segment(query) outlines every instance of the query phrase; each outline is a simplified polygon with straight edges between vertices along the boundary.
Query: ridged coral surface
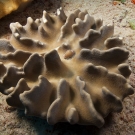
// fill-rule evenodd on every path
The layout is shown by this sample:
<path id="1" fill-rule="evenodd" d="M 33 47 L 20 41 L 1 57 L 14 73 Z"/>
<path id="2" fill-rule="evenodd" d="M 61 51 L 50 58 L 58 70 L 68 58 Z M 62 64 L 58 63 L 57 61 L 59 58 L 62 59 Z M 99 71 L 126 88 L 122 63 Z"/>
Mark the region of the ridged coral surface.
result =
<path id="1" fill-rule="evenodd" d="M 129 84 L 128 78 L 131 72 L 127 63 L 129 52 L 121 47 L 123 45 L 122 38 L 113 36 L 114 29 L 114 25 L 103 25 L 102 19 L 95 19 L 87 13 L 87 11 L 82 12 L 78 10 L 71 14 L 67 17 L 61 8 L 57 10 L 57 15 L 51 16 L 44 10 L 42 18 L 34 20 L 29 17 L 25 26 L 23 26 L 17 22 L 15 23 L 11 23 L 10 26 L 12 33 L 10 40 L 0 40 L 0 51 L 1 49 L 0 58 L 0 76 L 1 80 L 0 85 L 0 91 L 8 96 L 6 100 L 9 105 L 21 109 L 25 109 L 25 114 L 40 117 L 47 120 L 49 124 L 54 124 L 58 122 L 62 122 L 67 121 L 72 124 L 79 123 L 77 124 L 94 125 L 101 127 L 104 123 L 104 118 L 112 111 L 118 112 L 122 110 L 122 100 L 127 96 L 134 93 L 133 89 Z"/>

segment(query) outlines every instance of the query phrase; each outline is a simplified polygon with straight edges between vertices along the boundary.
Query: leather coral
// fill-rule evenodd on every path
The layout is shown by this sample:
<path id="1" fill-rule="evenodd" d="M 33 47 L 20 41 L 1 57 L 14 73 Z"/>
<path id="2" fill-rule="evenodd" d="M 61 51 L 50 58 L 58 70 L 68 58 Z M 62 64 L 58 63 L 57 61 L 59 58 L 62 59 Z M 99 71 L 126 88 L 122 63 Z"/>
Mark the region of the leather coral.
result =
<path id="1" fill-rule="evenodd" d="M 30 17 L 27 19 L 27 23 L 24 27 L 18 22 L 10 24 L 12 35 L 9 41 L 7 40 L 0 40 L 0 48 L 1 52 L 0 57 L 0 67 L 1 71 L 0 75 L 1 79 L 0 86 L 0 91 L 7 96 L 6 100 L 8 105 L 25 110 L 25 114 L 28 115 L 40 117 L 47 120 L 49 124 L 54 124 L 58 122 L 64 122 L 66 121 L 72 124 L 76 123 L 85 125 L 88 124 L 100 127 L 104 124 L 104 119 L 111 111 L 120 112 L 122 109 L 122 100 L 129 95 L 135 93 L 129 83 L 129 76 L 131 71 L 127 63 L 129 52 L 122 48 L 123 43 L 122 38 L 113 36 L 114 30 L 114 25 L 103 25 L 102 19 L 95 19 L 85 11 L 83 12 L 77 10 L 67 17 L 61 7 L 57 11 L 57 15 L 50 15 L 44 10 L 42 18 L 34 20 Z"/>
<path id="2" fill-rule="evenodd" d="M 22 11 L 29 3 L 33 1 L 34 0 L 1 0 L 0 3 L 0 18 L 1 18 L 15 11 Z"/>

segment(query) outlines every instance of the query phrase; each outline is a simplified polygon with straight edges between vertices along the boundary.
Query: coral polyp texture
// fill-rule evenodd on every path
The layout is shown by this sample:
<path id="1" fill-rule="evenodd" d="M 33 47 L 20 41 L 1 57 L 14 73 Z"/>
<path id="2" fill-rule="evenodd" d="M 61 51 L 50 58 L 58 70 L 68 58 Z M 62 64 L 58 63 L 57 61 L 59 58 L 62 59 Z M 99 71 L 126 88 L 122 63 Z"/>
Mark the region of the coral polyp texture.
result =
<path id="1" fill-rule="evenodd" d="M 47 120 L 48 124 L 54 124 L 60 122 L 68 122 L 72 124 L 93 125 L 100 127 L 104 124 L 104 118 L 111 112 L 120 112 L 123 108 L 122 103 L 123 99 L 129 95 L 133 94 L 135 92 L 129 83 L 129 76 L 131 71 L 127 63 L 129 52 L 122 48 L 123 43 L 122 38 L 113 36 L 114 30 L 114 25 L 103 25 L 102 19 L 95 19 L 86 11 L 82 12 L 78 9 L 67 17 L 61 7 L 57 11 L 57 15 L 50 15 L 44 10 L 42 18 L 34 20 L 30 17 L 27 19 L 27 23 L 24 27 L 19 22 L 9 24 L 12 32 L 11 40 L 0 40 L 0 51 L 1 49 L 0 57 L 0 76 L 1 80 L 0 87 L 0 91 L 7 96 L 6 100 L 8 105 L 25 110 L 25 114 L 28 115 L 40 117 Z"/>

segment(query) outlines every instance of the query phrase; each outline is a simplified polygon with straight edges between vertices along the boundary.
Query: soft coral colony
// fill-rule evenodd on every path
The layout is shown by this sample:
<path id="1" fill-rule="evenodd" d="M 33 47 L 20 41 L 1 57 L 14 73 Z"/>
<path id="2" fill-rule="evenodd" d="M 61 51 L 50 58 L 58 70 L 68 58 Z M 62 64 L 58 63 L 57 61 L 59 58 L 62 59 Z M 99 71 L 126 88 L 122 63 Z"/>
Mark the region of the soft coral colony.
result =
<path id="1" fill-rule="evenodd" d="M 85 125 L 88 124 L 100 127 L 104 124 L 104 119 L 111 111 L 120 112 L 122 109 L 122 100 L 129 95 L 135 93 L 129 83 L 129 76 L 131 71 L 127 63 L 129 52 L 121 47 L 123 45 L 122 38 L 113 36 L 114 30 L 114 25 L 102 25 L 102 19 L 95 19 L 89 15 L 87 11 L 82 12 L 78 9 L 67 17 L 61 7 L 57 11 L 57 15 L 50 15 L 44 10 L 42 18 L 34 20 L 30 17 L 27 19 L 27 23 L 24 27 L 19 22 L 9 24 L 12 32 L 11 40 L 0 40 L 0 48 L 1 52 L 0 57 L 0 75 L 1 79 L 0 88 L 1 93 L 5 94 L 8 105 L 25 110 L 25 114 L 28 115 L 40 117 L 47 120 L 49 124 L 54 124 L 58 122 L 64 122 L 66 121 L 72 124 L 76 123 Z"/>

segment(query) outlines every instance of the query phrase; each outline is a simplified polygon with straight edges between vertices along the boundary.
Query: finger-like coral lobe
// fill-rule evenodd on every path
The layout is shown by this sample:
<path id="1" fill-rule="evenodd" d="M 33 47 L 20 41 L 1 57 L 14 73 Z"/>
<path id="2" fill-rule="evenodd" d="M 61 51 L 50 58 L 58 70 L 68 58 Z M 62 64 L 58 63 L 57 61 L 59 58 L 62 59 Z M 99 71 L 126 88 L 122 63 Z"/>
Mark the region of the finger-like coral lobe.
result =
<path id="1" fill-rule="evenodd" d="M 7 96 L 6 102 L 11 106 L 25 110 L 26 115 L 38 116 L 47 120 L 49 124 L 54 124 L 58 122 L 64 122 L 66 121 L 72 124 L 78 123 L 79 124 L 89 124 L 101 127 L 104 123 L 104 119 L 111 111 L 119 112 L 123 109 L 122 100 L 129 95 L 134 93 L 133 89 L 129 84 L 128 78 L 131 72 L 131 71 L 127 63 L 129 52 L 121 47 L 123 45 L 122 38 L 113 36 L 114 29 L 113 25 L 108 25 L 102 26 L 103 22 L 101 18 L 96 20 L 91 16 L 86 11 L 82 12 L 78 10 L 71 14 L 67 17 L 61 7 L 57 11 L 57 15 L 50 15 L 44 10 L 42 18 L 34 20 L 29 17 L 25 26 L 23 26 L 17 22 L 10 24 L 12 35 L 9 41 L 5 40 L 0 40 L 0 48 L 1 52 L 0 57 L 0 80 L 1 78 L 0 87 L 0 91 Z"/>

